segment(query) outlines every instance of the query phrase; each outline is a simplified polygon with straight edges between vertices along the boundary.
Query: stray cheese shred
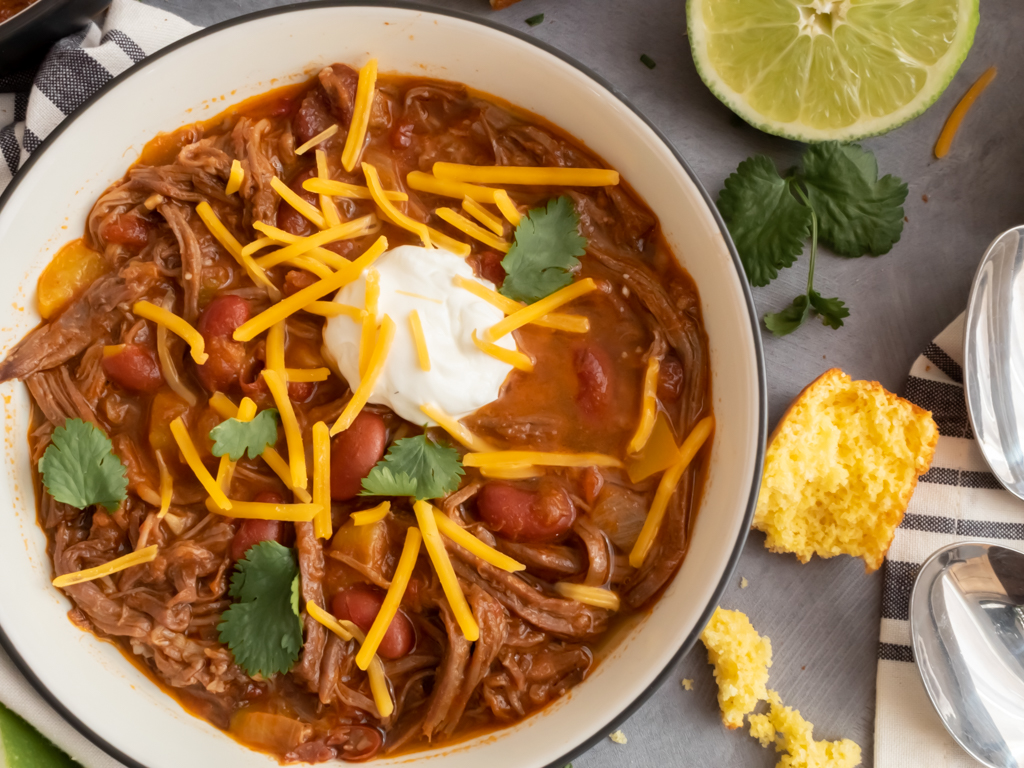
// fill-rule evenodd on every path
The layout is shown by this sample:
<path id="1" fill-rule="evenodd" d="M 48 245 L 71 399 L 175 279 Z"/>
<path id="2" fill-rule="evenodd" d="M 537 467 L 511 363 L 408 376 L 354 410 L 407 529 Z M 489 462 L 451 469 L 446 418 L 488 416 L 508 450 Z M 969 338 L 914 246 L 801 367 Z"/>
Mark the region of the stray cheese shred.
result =
<path id="1" fill-rule="evenodd" d="M 350 518 L 355 526 L 363 526 L 376 523 L 386 518 L 390 511 L 391 505 L 390 501 L 385 501 L 380 504 L 370 509 L 351 513 Z"/>
<path id="2" fill-rule="evenodd" d="M 362 321 L 358 365 L 360 377 L 364 377 L 375 345 L 377 328 L 377 315 L 380 291 L 379 284 L 379 272 L 375 269 L 371 269 L 366 272 L 365 285 L 365 315 Z"/>
<path id="3" fill-rule="evenodd" d="M 292 242 L 283 248 L 260 257 L 255 263 L 263 269 L 268 269 L 291 258 L 311 252 L 323 245 L 328 243 L 350 238 L 364 234 L 366 229 L 365 217 L 358 220 L 342 223 L 337 226 L 322 230 L 309 236 L 295 238 Z M 335 261 L 329 265 L 335 268 L 339 265 L 344 266 L 343 262 Z M 266 233 L 272 228 L 267 226 L 258 228 Z M 345 258 L 335 254 L 339 260 Z"/>
<path id="4" fill-rule="evenodd" d="M 573 467 L 579 468 L 590 467 L 607 467 L 622 468 L 622 462 L 609 455 L 597 453 L 565 453 L 522 450 L 508 450 L 494 452 L 468 453 L 463 458 L 464 466 L 477 467 L 503 467 L 533 465 L 538 466 Z"/>
<path id="5" fill-rule="evenodd" d="M 462 208 L 474 218 L 493 232 L 497 237 L 504 237 L 504 224 L 501 218 L 497 217 L 471 198 L 466 196 L 462 201 Z"/>
<path id="6" fill-rule="evenodd" d="M 282 320 L 313 302 L 351 282 L 374 260 L 387 249 L 387 239 L 381 236 L 360 258 L 351 263 L 351 269 L 344 272 L 340 271 L 307 287 L 284 299 L 244 323 L 234 331 L 233 338 L 239 341 L 249 341 L 270 328 L 273 324 Z"/>
<path id="7" fill-rule="evenodd" d="M 288 368 L 284 369 L 285 378 L 290 382 L 322 382 L 328 380 L 331 369 L 324 367 L 310 369 L 302 369 Z"/>
<path id="8" fill-rule="evenodd" d="M 492 467 L 481 467 L 479 470 L 482 476 L 493 479 L 530 479 L 545 474 L 544 470 L 540 468 L 528 465 L 508 465 L 510 466 Z"/>
<path id="9" fill-rule="evenodd" d="M 368 214 L 348 222 L 342 222 L 320 233 L 305 237 L 294 235 L 262 222 L 254 222 L 253 227 L 267 236 L 256 241 L 267 240 L 288 245 L 304 243 L 302 252 L 320 261 L 336 270 L 344 269 L 350 266 L 348 259 L 318 245 L 305 249 L 306 238 L 317 238 L 308 243 L 325 243 L 356 238 L 370 233 L 374 228 L 379 226 L 379 220 L 375 214 Z M 272 266 L 291 255 L 286 252 L 283 257 L 274 252 L 258 259 L 255 263 L 261 266 L 268 262 Z"/>
<path id="10" fill-rule="evenodd" d="M 652 354 L 648 360 L 644 381 L 642 400 L 641 417 L 636 432 L 631 440 L 627 449 L 628 453 L 633 454 L 637 453 L 645 447 L 652 433 L 657 413 L 657 401 L 656 396 L 660 365 L 659 359 Z"/>
<path id="11" fill-rule="evenodd" d="M 435 210 L 439 218 L 471 237 L 503 253 L 508 253 L 511 244 L 449 208 L 442 207 Z"/>
<path id="12" fill-rule="evenodd" d="M 415 190 L 431 193 L 436 195 L 461 199 L 468 197 L 479 203 L 496 204 L 496 195 L 500 190 L 460 182 L 441 179 L 421 171 L 412 171 L 407 176 L 406 180 L 409 187 Z"/>
<path id="13" fill-rule="evenodd" d="M 414 309 L 409 313 L 409 323 L 412 336 L 417 353 L 419 364 L 422 370 L 429 372 L 431 368 L 430 358 L 422 325 L 418 310 Z"/>
<path id="14" fill-rule="evenodd" d="M 308 522 L 313 520 L 322 507 L 314 503 L 276 503 L 232 500 L 232 507 L 229 513 L 231 517 L 246 519 L 277 520 L 289 522 Z M 211 511 L 220 514 L 228 514 L 227 512 L 217 509 L 212 500 L 207 500 L 207 508 Z"/>
<path id="15" fill-rule="evenodd" d="M 492 452 L 496 450 L 490 443 L 474 434 L 454 417 L 444 411 L 434 404 L 425 404 L 420 407 L 424 414 L 438 423 L 448 434 L 465 447 L 476 452 Z"/>
<path id="16" fill-rule="evenodd" d="M 365 310 L 354 306 L 339 303 L 324 301 L 314 301 L 304 307 L 304 311 L 317 315 L 325 317 L 334 317 L 344 315 L 348 316 L 358 321 L 362 321 L 366 314 Z"/>
<path id="17" fill-rule="evenodd" d="M 287 386 L 279 372 L 266 368 L 261 373 L 270 391 L 277 406 L 284 430 L 288 449 L 292 486 L 305 489 L 307 485 L 307 473 L 304 447 L 300 428 L 287 390 Z"/>
<path id="18" fill-rule="evenodd" d="M 619 183 L 618 171 L 603 169 L 552 167 L 488 166 L 465 165 L 445 162 L 436 162 L 432 168 L 433 174 L 437 179 L 480 184 L 545 185 L 574 186 L 613 186 Z"/>
<path id="19" fill-rule="evenodd" d="M 312 178 L 303 182 L 303 187 L 306 191 L 336 197 L 371 200 L 373 199 L 370 189 L 366 187 L 330 179 Z M 408 195 L 403 192 L 389 190 L 384 192 L 385 197 L 392 202 L 403 202 L 408 200 Z"/>
<path id="20" fill-rule="evenodd" d="M 157 557 L 158 545 L 152 545 L 120 557 L 101 565 L 75 572 L 69 573 L 59 576 L 53 580 L 52 584 L 59 588 L 63 588 L 86 582 L 121 571 L 133 566 L 147 563 L 152 561 Z"/>
<path id="21" fill-rule="evenodd" d="M 510 315 L 490 328 L 485 333 L 485 339 L 492 342 L 525 325 L 534 322 L 555 309 L 597 288 L 595 281 L 591 278 L 585 278 L 569 285 L 530 305 Z"/>
<path id="22" fill-rule="evenodd" d="M 516 227 L 519 225 L 522 217 L 511 198 L 505 190 L 498 190 L 495 195 L 495 203 L 499 210 L 509 223 Z"/>
<path id="23" fill-rule="evenodd" d="M 564 597 L 583 604 L 614 611 L 620 610 L 620 599 L 616 593 L 608 589 L 567 582 L 557 582 L 554 586 L 555 591 Z"/>
<path id="24" fill-rule="evenodd" d="M 312 205 L 304 200 L 278 177 L 274 176 L 271 180 L 270 185 L 286 203 L 321 230 L 327 227 L 323 214 Z"/>
<path id="25" fill-rule="evenodd" d="M 360 68 L 352 117 L 350 122 L 349 131 L 342 154 L 342 164 L 347 172 L 352 172 L 355 168 L 361 154 L 366 136 L 373 99 L 377 75 L 377 59 L 371 59 L 364 66 Z"/>
<path id="26" fill-rule="evenodd" d="M 320 511 L 314 519 L 314 534 L 317 538 L 330 539 L 333 533 L 332 528 L 330 486 L 330 441 L 329 430 L 325 422 L 316 422 L 312 429 L 313 459 L 314 463 L 313 480 L 313 504 L 320 506 Z"/>
<path id="27" fill-rule="evenodd" d="M 454 239 L 432 228 L 426 227 L 433 246 L 439 246 L 452 253 L 463 258 L 467 257 L 472 250 L 470 245 Z"/>
<path id="28" fill-rule="evenodd" d="M 156 455 L 160 479 L 160 491 L 161 503 L 156 519 L 161 520 L 168 514 L 173 497 L 173 477 L 170 473 L 167 467 L 161 451 L 157 450 Z"/>
<path id="29" fill-rule="evenodd" d="M 415 527 L 410 527 L 407 532 L 402 551 L 386 595 L 370 629 L 366 634 L 366 638 L 356 656 L 356 664 L 360 669 L 367 670 L 385 634 L 396 614 L 409 582 L 419 554 L 422 538 L 419 530 Z"/>
<path id="30" fill-rule="evenodd" d="M 378 655 L 374 655 L 367 671 L 372 695 L 381 718 L 390 717 L 394 710 L 394 704 L 391 698 L 383 665 Z M 340 621 L 312 601 L 308 601 L 306 605 L 307 614 L 331 631 L 345 642 L 350 641 L 354 639 L 361 643 L 365 642 L 365 636 L 357 626 L 349 621 Z"/>
<path id="31" fill-rule="evenodd" d="M 526 307 L 526 305 L 515 301 L 485 286 L 480 282 L 457 275 L 454 278 L 454 284 L 470 292 L 501 310 L 508 316 Z M 585 333 L 589 331 L 589 318 L 577 315 L 569 315 L 558 313 L 550 313 L 532 322 L 538 326 L 575 333 Z"/>
<path id="32" fill-rule="evenodd" d="M 388 315 L 384 315 L 377 337 L 376 345 L 369 362 L 366 376 L 361 379 L 360 383 L 331 430 L 332 436 L 347 429 L 352 423 L 367 402 L 381 373 L 395 335 L 395 324 Z"/>
<path id="33" fill-rule="evenodd" d="M 530 356 L 520 351 L 507 349 L 480 338 L 479 338 L 474 328 L 471 335 L 473 342 L 483 353 L 525 372 L 532 372 L 534 368 L 533 360 Z"/>
<path id="34" fill-rule="evenodd" d="M 440 533 L 452 541 L 486 562 L 502 570 L 509 572 L 516 572 L 525 570 L 525 565 L 491 547 L 452 520 L 437 509 L 432 507 L 435 522 Z"/>
<path id="35" fill-rule="evenodd" d="M 239 160 L 233 159 L 231 165 L 228 180 L 224 192 L 228 195 L 234 194 L 239 190 L 244 179 L 244 171 Z"/>
<path id="36" fill-rule="evenodd" d="M 232 503 L 202 462 L 189 433 L 180 415 L 171 422 L 170 429 L 182 455 L 186 462 L 218 508 L 225 511 L 232 510 Z"/>
<path id="37" fill-rule="evenodd" d="M 217 216 L 208 202 L 202 201 L 196 207 L 196 212 L 209 231 L 218 241 L 240 264 L 254 283 L 265 288 L 271 300 L 276 301 L 280 299 L 280 292 L 265 273 L 249 255 L 243 253 L 242 246 L 227 229 Z"/>
<path id="38" fill-rule="evenodd" d="M 182 318 L 163 308 L 148 301 L 142 300 L 135 303 L 132 310 L 134 314 L 138 316 L 163 326 L 183 339 L 189 344 L 192 358 L 199 365 L 205 364 L 209 356 L 205 351 L 205 341 L 202 335 Z"/>
<path id="39" fill-rule="evenodd" d="M 997 68 L 992 66 L 982 74 L 979 78 L 970 88 L 953 110 L 945 124 L 934 147 L 934 156 L 939 159 L 944 158 L 948 153 L 954 138 L 967 113 L 981 94 L 995 78 L 997 73 Z"/>
<path id="40" fill-rule="evenodd" d="M 337 226 L 341 224 L 340 213 L 333 199 L 327 195 L 321 194 L 319 197 L 320 207 L 329 228 Z M 324 180 L 329 180 L 329 170 L 327 164 L 326 153 L 322 150 L 317 149 L 315 154 L 318 178 Z"/>
<path id="41" fill-rule="evenodd" d="M 231 483 L 236 464 L 227 453 L 221 456 L 216 479 L 217 485 L 221 487 L 226 495 L 230 494 Z M 239 406 L 235 418 L 241 422 L 249 422 L 255 417 L 257 410 L 255 402 L 248 397 L 244 397 Z"/>
<path id="42" fill-rule="evenodd" d="M 376 169 L 373 165 L 363 162 L 362 167 L 372 198 L 384 215 L 396 225 L 416 234 L 421 240 L 424 246 L 428 248 L 433 247 L 430 237 L 429 229 L 426 225 L 411 218 L 397 209 L 387 198 Z"/>
<path id="43" fill-rule="evenodd" d="M 636 569 L 641 567 L 654 542 L 671 498 L 682 475 L 698 451 L 710 435 L 714 427 L 714 416 L 707 416 L 695 425 L 680 448 L 680 459 L 663 474 L 639 536 L 629 555 L 629 564 Z"/>
<path id="44" fill-rule="evenodd" d="M 434 506 L 424 501 L 419 500 L 414 503 L 414 511 L 425 546 L 448 602 L 466 640 L 473 643 L 479 639 L 479 626 L 474 618 L 459 584 L 434 518 Z"/>
<path id="45" fill-rule="evenodd" d="M 285 368 L 285 345 L 286 331 L 285 322 L 283 320 L 271 326 L 267 333 L 265 349 L 265 357 L 266 367 L 282 375 Z"/>
<path id="46" fill-rule="evenodd" d="M 334 124 L 329 127 L 295 149 L 294 152 L 297 155 L 301 155 L 319 144 L 335 135 L 339 129 L 338 124 Z"/>

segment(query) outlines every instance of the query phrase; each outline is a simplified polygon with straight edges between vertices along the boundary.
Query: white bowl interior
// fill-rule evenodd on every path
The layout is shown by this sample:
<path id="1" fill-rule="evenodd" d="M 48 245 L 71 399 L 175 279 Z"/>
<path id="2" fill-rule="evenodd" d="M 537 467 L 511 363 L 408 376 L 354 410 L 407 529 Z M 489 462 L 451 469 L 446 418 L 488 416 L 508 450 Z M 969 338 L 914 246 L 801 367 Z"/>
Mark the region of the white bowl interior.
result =
<path id="1" fill-rule="evenodd" d="M 0 349 L 4 353 L 38 322 L 34 294 L 37 276 L 60 244 L 81 234 L 87 212 L 99 193 L 121 175 L 153 134 L 214 115 L 230 103 L 306 77 L 335 60 L 358 66 L 374 55 L 384 70 L 450 79 L 496 95 L 544 117 L 571 133 L 621 172 L 660 218 L 666 238 L 698 285 L 711 351 L 716 429 L 709 477 L 689 552 L 678 575 L 648 617 L 612 649 L 589 679 L 540 715 L 486 737 L 380 762 L 388 766 L 427 759 L 455 768 L 528 768 L 550 763 L 599 732 L 657 677 L 698 623 L 722 579 L 740 535 L 751 496 L 763 421 L 755 337 L 740 278 L 724 239 L 699 190 L 668 148 L 640 117 L 588 75 L 554 55 L 500 31 L 441 14 L 376 7 L 294 8 L 218 30 L 149 62 L 80 113 L 26 174 L 0 213 L 0 234 L 8 277 L 0 283 Z M 225 764 L 278 765 L 272 758 L 245 749 L 208 724 L 189 715 L 122 657 L 115 647 L 75 628 L 67 619 L 68 601 L 49 584 L 51 569 L 43 533 L 37 525 L 26 439 L 29 401 L 25 387 L 15 381 L 2 386 L 7 464 L 0 478 L 0 503 L 11 512 L 0 517 L 0 562 L 5 563 L 5 590 L 0 605 L 0 625 L 23 660 L 50 692 L 100 738 L 148 768 L 222 768 Z"/>

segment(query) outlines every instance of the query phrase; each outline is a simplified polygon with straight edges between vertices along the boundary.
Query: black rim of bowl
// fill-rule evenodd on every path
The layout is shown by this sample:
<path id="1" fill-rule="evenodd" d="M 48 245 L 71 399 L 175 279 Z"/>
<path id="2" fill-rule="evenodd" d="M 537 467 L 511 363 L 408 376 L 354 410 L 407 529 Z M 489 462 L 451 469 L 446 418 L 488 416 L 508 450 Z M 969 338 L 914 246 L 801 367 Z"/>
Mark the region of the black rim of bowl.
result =
<path id="1" fill-rule="evenodd" d="M 756 506 L 764 460 L 767 429 L 767 397 L 765 363 L 758 319 L 750 288 L 731 237 L 712 199 L 689 165 L 665 134 L 656 126 L 618 89 L 595 71 L 551 45 L 499 23 L 464 13 L 405 2 L 391 2 L 369 5 L 363 0 L 321 0 L 312 2 L 267 9 L 237 17 L 215 24 L 165 47 L 111 80 L 86 101 L 77 111 L 60 123 L 19 171 L 0 198 L 0 211 L 36 161 L 77 118 L 108 92 L 158 59 L 203 37 L 256 19 L 326 7 L 364 7 L 376 10 L 387 9 L 409 10 L 443 16 L 477 24 L 508 35 L 530 44 L 566 62 L 596 82 L 631 110 L 671 152 L 702 196 L 723 236 L 741 284 L 753 338 L 758 380 L 758 400 L 757 451 L 753 476 L 742 527 L 721 579 L 697 624 L 662 670 L 648 686 L 605 725 L 559 758 L 547 764 L 546 768 L 562 768 L 574 758 L 589 750 L 637 711 L 663 683 L 681 659 L 693 646 L 715 608 L 734 572 L 744 546 Z M 97 747 L 131 768 L 147 768 L 144 764 L 123 753 L 83 723 L 41 682 L 21 656 L 1 626 L 0 643 L 22 673 L 45 700 L 66 720 Z"/>

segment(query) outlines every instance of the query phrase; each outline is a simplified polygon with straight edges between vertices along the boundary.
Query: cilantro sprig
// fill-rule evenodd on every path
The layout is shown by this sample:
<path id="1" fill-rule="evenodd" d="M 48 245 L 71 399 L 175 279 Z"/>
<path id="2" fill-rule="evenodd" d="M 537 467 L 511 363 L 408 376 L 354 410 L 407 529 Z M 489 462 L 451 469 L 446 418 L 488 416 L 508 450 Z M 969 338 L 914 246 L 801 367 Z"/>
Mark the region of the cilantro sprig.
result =
<path id="1" fill-rule="evenodd" d="M 839 329 L 850 311 L 839 298 L 823 298 L 812 286 L 819 238 L 838 255 L 854 258 L 867 254 L 877 256 L 889 252 L 902 233 L 907 185 L 891 174 L 879 179 L 876 158 L 858 146 L 827 142 L 809 147 L 802 158 L 802 166 L 782 178 L 771 160 L 761 155 L 746 159 L 726 181 L 717 204 L 734 240 L 750 284 L 763 287 L 778 276 L 778 270 L 792 266 L 803 251 L 805 240 L 811 239 L 807 290 L 782 311 L 765 315 L 766 327 L 779 337 L 795 331 L 814 311 L 830 328 Z"/>
<path id="2" fill-rule="evenodd" d="M 215 426 L 209 433 L 210 439 L 215 441 L 211 451 L 214 456 L 228 455 L 231 461 L 238 461 L 247 452 L 250 459 L 258 458 L 268 446 L 276 443 L 278 435 L 277 427 L 278 411 L 272 407 L 259 412 L 251 421 L 243 422 L 235 418 L 228 419 Z"/>
<path id="3" fill-rule="evenodd" d="M 362 481 L 362 496 L 412 496 L 419 500 L 440 498 L 457 489 L 464 473 L 458 452 L 448 444 L 435 442 L 425 434 L 395 441 L 385 456 Z"/>
<path id="4" fill-rule="evenodd" d="M 55 428 L 51 437 L 52 441 L 37 464 L 45 488 L 56 501 L 81 509 L 98 504 L 113 512 L 126 497 L 127 481 L 126 468 L 114 452 L 112 442 L 101 429 L 80 419 L 67 419 L 62 427 Z"/>
<path id="5" fill-rule="evenodd" d="M 584 254 L 587 241 L 579 232 L 579 218 L 569 196 L 562 196 L 548 202 L 547 206 L 530 210 L 521 220 L 515 231 L 515 241 L 501 263 L 507 275 L 500 290 L 503 295 L 514 300 L 532 303 L 570 284 L 573 280 L 572 271 L 578 268 L 580 263 L 577 257 Z"/>
<path id="6" fill-rule="evenodd" d="M 225 611 L 217 627 L 220 641 L 229 647 L 238 663 L 250 676 L 259 675 L 263 677 L 288 671 L 296 661 L 303 644 L 302 625 L 299 615 L 299 570 L 294 551 L 275 541 L 263 541 L 250 547 L 244 558 L 237 563 L 231 581 L 230 596 L 239 600 Z"/>

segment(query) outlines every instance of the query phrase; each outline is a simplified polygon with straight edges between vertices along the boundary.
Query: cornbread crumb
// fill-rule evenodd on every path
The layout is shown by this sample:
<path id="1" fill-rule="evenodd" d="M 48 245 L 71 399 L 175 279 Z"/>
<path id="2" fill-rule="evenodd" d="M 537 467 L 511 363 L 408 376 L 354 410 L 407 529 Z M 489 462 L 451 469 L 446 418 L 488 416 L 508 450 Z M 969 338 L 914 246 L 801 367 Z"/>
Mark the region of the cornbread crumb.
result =
<path id="1" fill-rule="evenodd" d="M 627 738 L 622 730 L 617 730 L 609 735 L 609 739 L 613 742 L 617 744 L 624 745 L 627 743 Z"/>
<path id="2" fill-rule="evenodd" d="M 741 589 L 746 589 L 749 585 L 749 581 L 745 577 L 741 577 L 739 585 Z"/>
<path id="3" fill-rule="evenodd" d="M 693 680 L 688 678 L 684 678 L 681 682 L 682 687 L 687 691 L 691 691 L 693 687 Z"/>
<path id="4" fill-rule="evenodd" d="M 856 381 L 834 367 L 810 384 L 792 404 L 774 432 L 766 456 L 762 487 L 752 527 L 767 533 L 766 546 L 774 552 L 793 552 L 804 564 L 815 554 L 825 558 L 845 553 L 863 559 L 869 573 L 881 565 L 920 476 L 930 468 L 939 433 L 930 413 L 886 391 L 878 382 Z"/>
<path id="5" fill-rule="evenodd" d="M 778 762 L 776 768 L 853 768 L 861 763 L 861 748 L 849 739 L 834 741 L 814 741 L 813 736 L 813 725 L 807 722 L 797 710 L 784 706 L 777 692 L 769 691 L 770 711 L 766 714 L 749 716 L 750 735 L 758 739 L 764 748 L 775 742 L 776 752 L 787 752 Z"/>
<path id="6" fill-rule="evenodd" d="M 726 610 L 718 607 L 700 637 L 707 649 L 709 662 L 714 665 L 714 675 L 719 687 L 718 698 L 724 724 L 731 729 L 742 727 L 744 716 L 755 708 L 758 701 L 767 698 L 768 671 L 772 663 L 772 652 L 770 638 L 759 636 L 744 613 Z"/>

